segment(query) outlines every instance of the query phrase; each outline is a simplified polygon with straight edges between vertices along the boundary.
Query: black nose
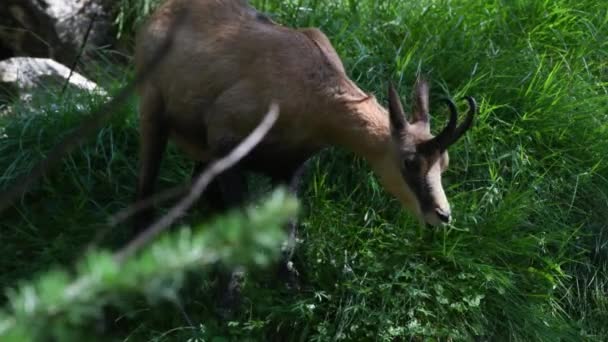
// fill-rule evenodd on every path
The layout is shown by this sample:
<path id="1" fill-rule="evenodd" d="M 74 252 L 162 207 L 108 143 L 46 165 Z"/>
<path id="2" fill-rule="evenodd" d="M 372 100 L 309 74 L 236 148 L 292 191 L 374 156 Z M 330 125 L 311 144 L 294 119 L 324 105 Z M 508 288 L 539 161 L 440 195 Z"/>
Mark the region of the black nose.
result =
<path id="1" fill-rule="evenodd" d="M 440 220 L 445 223 L 449 223 L 451 219 L 451 215 L 449 211 L 446 211 L 440 208 L 436 208 L 435 211 L 435 212 Z"/>

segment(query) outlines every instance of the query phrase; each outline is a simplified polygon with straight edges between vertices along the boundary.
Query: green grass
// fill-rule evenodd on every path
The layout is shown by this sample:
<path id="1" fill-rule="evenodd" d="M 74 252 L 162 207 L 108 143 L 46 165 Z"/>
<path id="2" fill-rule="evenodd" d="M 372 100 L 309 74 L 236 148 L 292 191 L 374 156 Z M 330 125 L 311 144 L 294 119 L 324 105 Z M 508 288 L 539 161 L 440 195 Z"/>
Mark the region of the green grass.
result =
<path id="1" fill-rule="evenodd" d="M 340 150 L 325 151 L 316 159 L 304 199 L 302 240 L 296 259 L 304 280 L 304 290 L 294 295 L 272 284 L 272 272 L 251 274 L 246 286 L 246 305 L 241 315 L 229 324 L 219 323 L 212 313 L 211 279 L 196 279 L 180 293 L 186 311 L 199 326 L 196 336 L 221 335 L 232 339 L 275 337 L 292 340 L 470 340 L 480 337 L 490 340 L 608 340 L 608 163 L 608 8 L 597 0 L 522 1 L 302 1 L 258 0 L 252 3 L 286 26 L 319 26 L 331 39 L 351 76 L 365 89 L 384 99 L 386 80 L 394 79 L 402 94 L 409 94 L 417 71 L 432 79 L 432 109 L 436 128 L 444 125 L 445 111 L 434 99 L 447 95 L 458 98 L 465 94 L 475 96 L 482 107 L 472 130 L 450 150 L 451 165 L 443 180 L 455 214 L 453 226 L 423 231 L 380 186 L 364 162 Z M 134 101 L 117 112 L 110 123 L 66 159 L 0 220 L 0 286 L 7 287 L 53 265 L 71 265 L 92 243 L 113 245 L 125 227 L 109 230 L 105 224 L 107 217 L 133 200 L 136 169 L 137 131 Z M 1 120 L 0 189 L 29 168 L 99 100 L 73 93 L 68 100 L 49 95 L 39 96 L 35 108 Z M 144 303 L 130 313 L 124 336 L 161 341 L 193 337 L 179 311 L 171 306 L 159 309 Z M 161 188 L 178 184 L 189 177 L 191 164 L 173 147 L 163 165 Z"/>

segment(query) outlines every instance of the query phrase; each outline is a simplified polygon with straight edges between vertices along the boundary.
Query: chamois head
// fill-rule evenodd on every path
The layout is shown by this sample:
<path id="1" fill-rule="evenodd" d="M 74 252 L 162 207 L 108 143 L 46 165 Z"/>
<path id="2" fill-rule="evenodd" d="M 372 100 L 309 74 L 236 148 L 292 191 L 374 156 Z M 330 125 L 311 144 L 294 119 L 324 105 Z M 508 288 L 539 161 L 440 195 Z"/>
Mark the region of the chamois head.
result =
<path id="1" fill-rule="evenodd" d="M 445 99 L 450 115 L 447 125 L 437 136 L 433 136 L 430 131 L 429 108 L 428 97 L 429 87 L 425 81 L 418 80 L 413 93 L 413 109 L 411 117 L 407 120 L 398 95 L 391 83 L 389 87 L 389 110 L 392 139 L 395 153 L 393 155 L 396 160 L 405 188 L 401 197 L 404 204 L 426 223 L 432 225 L 450 222 L 451 216 L 450 207 L 442 186 L 441 175 L 448 166 L 448 147 L 457 141 L 471 126 L 476 108 L 475 100 L 471 97 L 466 97 L 469 107 L 466 119 L 457 127 L 457 110 L 455 105 L 451 100 Z"/>

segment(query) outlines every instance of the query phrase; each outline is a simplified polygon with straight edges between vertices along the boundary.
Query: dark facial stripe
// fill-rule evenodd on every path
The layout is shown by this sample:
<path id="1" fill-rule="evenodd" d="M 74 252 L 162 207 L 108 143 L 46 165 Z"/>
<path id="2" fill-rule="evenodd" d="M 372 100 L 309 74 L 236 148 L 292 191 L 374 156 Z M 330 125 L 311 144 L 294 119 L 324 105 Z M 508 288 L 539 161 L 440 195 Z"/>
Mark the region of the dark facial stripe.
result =
<path id="1" fill-rule="evenodd" d="M 406 170 L 402 170 L 402 176 L 408 185 L 409 185 L 416 197 L 423 213 L 431 211 L 433 209 L 434 203 L 433 199 L 431 195 L 431 189 L 426 179 L 426 175 L 422 175 L 418 174 L 414 175 L 408 174 Z"/>

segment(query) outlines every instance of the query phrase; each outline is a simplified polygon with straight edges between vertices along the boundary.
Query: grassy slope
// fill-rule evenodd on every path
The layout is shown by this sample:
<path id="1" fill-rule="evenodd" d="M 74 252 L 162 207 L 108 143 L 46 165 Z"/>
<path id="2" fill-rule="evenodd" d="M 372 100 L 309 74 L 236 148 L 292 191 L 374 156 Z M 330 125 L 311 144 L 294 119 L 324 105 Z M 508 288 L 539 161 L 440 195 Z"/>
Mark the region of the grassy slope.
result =
<path id="1" fill-rule="evenodd" d="M 194 286 L 183 298 L 191 318 L 203 322 L 207 335 L 219 333 L 237 336 L 281 335 L 295 339 L 391 339 L 397 336 L 471 337 L 490 336 L 494 339 L 543 340 L 592 338 L 608 339 L 608 257 L 607 237 L 608 168 L 604 158 L 608 153 L 607 83 L 608 9 L 599 2 L 590 0 L 524 1 L 415 1 L 253 1 L 262 10 L 276 14 L 276 21 L 295 26 L 319 26 L 328 34 L 353 78 L 365 89 L 384 98 L 386 79 L 396 80 L 403 94 L 407 94 L 418 70 L 433 80 L 433 97 L 472 94 L 481 102 L 481 112 L 472 131 L 450 150 L 451 165 L 444 182 L 454 209 L 455 223 L 449 228 L 423 232 L 381 189 L 364 162 L 337 150 L 319 156 L 305 199 L 308 208 L 297 262 L 306 282 L 303 292 L 293 295 L 276 288 L 266 289 L 266 275 L 253 275 L 246 287 L 248 306 L 242 316 L 227 328 L 219 328 L 209 313 L 212 296 L 204 293 L 208 284 Z M 118 112 L 112 123 L 73 154 L 27 198 L 0 221 L 0 285 L 10 285 L 53 263 L 69 263 L 84 250 L 109 214 L 132 200 L 136 160 L 136 122 L 133 104 Z M 5 184 L 39 158 L 60 133 L 72 127 L 91 99 L 81 97 L 67 101 L 55 98 L 41 99 L 41 109 L 1 123 L 7 136 L 0 145 L 1 184 Z M 181 332 L 162 334 L 185 324 L 178 311 L 170 307 L 162 316 L 145 311 L 135 313 L 129 328 L 135 337 L 166 340 Z M 162 187 L 181 182 L 190 172 L 189 163 L 173 150 L 164 166 Z M 445 110 L 431 101 L 437 127 L 445 121 Z"/>

